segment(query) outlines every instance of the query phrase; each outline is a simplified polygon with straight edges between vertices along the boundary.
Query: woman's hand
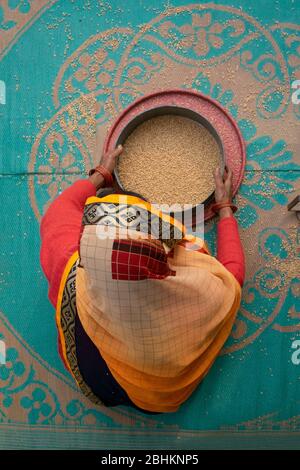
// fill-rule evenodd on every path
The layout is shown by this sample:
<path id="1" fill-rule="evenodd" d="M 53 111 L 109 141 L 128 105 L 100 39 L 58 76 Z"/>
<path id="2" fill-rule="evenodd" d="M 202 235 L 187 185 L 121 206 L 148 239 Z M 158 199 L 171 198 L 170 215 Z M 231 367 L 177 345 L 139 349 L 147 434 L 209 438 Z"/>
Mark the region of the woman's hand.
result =
<path id="1" fill-rule="evenodd" d="M 111 174 L 115 168 L 117 157 L 122 153 L 123 149 L 122 145 L 118 145 L 118 147 L 112 151 L 103 154 L 100 160 L 99 165 L 101 165 L 105 167 Z"/>
<path id="2" fill-rule="evenodd" d="M 117 148 L 112 151 L 103 154 L 100 160 L 99 165 L 101 165 L 105 167 L 110 173 L 112 173 L 115 167 L 117 158 L 122 152 L 123 148 L 120 144 Z M 104 183 L 104 179 L 102 175 L 97 172 L 93 172 L 95 173 L 89 177 L 89 179 L 95 186 L 97 190 L 102 187 Z"/>
<path id="3" fill-rule="evenodd" d="M 215 201 L 218 202 L 230 201 L 231 203 L 232 197 L 232 170 L 226 166 L 225 167 L 224 174 L 222 178 L 220 167 L 217 167 L 214 174 L 216 188 L 215 189 Z"/>
<path id="4" fill-rule="evenodd" d="M 215 201 L 218 202 L 232 201 L 232 170 L 227 166 L 225 166 L 224 174 L 222 178 L 221 172 L 219 167 L 217 167 L 214 174 L 215 182 Z M 220 218 L 227 217 L 232 215 L 232 210 L 229 206 L 219 210 L 219 214 Z"/>

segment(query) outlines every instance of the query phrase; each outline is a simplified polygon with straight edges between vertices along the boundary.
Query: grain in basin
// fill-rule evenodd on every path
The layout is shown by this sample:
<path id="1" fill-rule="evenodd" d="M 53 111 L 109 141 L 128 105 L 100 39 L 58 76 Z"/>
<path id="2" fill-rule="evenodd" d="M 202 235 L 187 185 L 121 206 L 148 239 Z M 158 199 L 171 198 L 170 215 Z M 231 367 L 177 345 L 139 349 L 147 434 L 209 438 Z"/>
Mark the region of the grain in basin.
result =
<path id="1" fill-rule="evenodd" d="M 190 204 L 195 205 L 203 202 L 214 190 L 214 181 L 213 172 L 220 163 L 220 149 L 217 142 L 211 133 L 202 125 L 192 119 L 176 115 L 163 115 L 149 119 L 141 124 L 128 136 L 123 145 L 124 149 L 118 161 L 117 169 L 122 186 L 127 190 L 138 192 L 150 202 L 158 204 Z"/>

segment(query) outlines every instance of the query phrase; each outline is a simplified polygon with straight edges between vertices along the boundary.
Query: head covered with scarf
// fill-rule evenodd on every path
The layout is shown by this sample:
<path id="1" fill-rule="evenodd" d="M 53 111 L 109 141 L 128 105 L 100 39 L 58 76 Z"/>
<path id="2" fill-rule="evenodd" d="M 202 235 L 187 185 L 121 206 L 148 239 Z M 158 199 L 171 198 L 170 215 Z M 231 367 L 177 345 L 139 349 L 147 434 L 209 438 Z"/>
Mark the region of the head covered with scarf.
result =
<path id="1" fill-rule="evenodd" d="M 230 333 L 241 299 L 241 287 L 231 273 L 210 254 L 204 240 L 188 235 L 185 226 L 157 209 L 137 195 L 103 194 L 87 199 L 83 219 L 83 229 L 80 242 L 80 261 L 76 276 L 76 300 L 78 313 L 83 327 L 100 352 L 115 378 L 137 406 L 150 411 L 163 412 L 173 412 L 187 399 L 208 371 Z"/>

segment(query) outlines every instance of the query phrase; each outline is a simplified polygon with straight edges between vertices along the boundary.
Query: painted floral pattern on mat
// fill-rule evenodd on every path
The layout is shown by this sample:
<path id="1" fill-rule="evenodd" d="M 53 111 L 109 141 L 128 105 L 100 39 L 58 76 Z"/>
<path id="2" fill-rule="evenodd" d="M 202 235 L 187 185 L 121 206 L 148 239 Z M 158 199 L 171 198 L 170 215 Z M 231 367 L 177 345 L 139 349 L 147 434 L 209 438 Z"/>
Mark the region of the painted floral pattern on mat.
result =
<path id="1" fill-rule="evenodd" d="M 292 338 L 300 330 L 299 277 L 299 230 L 293 216 L 286 214 L 286 205 L 299 185 L 299 170 L 298 133 L 300 108 L 292 104 L 290 82 L 300 78 L 300 28 L 297 24 L 276 22 L 267 26 L 254 17 L 228 5 L 200 3 L 176 7 L 158 8 L 148 21 L 138 27 L 130 24 L 102 25 L 101 29 L 91 29 L 81 42 L 60 56 L 55 78 L 51 84 L 51 109 L 35 135 L 28 151 L 29 201 L 37 222 L 55 197 L 77 178 L 81 178 L 96 161 L 107 130 L 120 111 L 135 99 L 154 90 L 177 87 L 197 90 L 212 97 L 225 107 L 238 123 L 247 145 L 245 176 L 236 198 L 239 209 L 237 217 L 246 254 L 247 273 L 239 315 L 219 361 L 241 360 L 254 347 L 259 347 L 264 333 L 276 335 L 276 339 Z M 164 424 L 164 419 L 144 417 L 135 411 L 123 409 L 101 409 L 92 407 L 76 389 L 74 384 L 49 366 L 45 360 L 35 354 L 1 314 L 1 338 L 9 343 L 6 366 L 0 365 L 0 423 L 28 423 L 33 426 L 38 425 L 88 426 L 93 429 L 105 427 L 134 426 L 180 432 L 180 424 Z M 40 22 L 60 1 L 5 0 L 0 7 L 0 57 L 5 57 L 34 24 Z M 238 420 L 236 425 L 220 426 L 220 430 L 235 431 L 266 429 L 299 430 L 299 416 L 286 416 L 278 411 L 247 420 Z M 205 226 L 207 240 L 214 253 L 216 246 L 216 225 L 214 219 Z M 99 2 L 97 14 L 101 16 L 109 7 L 109 2 Z"/>

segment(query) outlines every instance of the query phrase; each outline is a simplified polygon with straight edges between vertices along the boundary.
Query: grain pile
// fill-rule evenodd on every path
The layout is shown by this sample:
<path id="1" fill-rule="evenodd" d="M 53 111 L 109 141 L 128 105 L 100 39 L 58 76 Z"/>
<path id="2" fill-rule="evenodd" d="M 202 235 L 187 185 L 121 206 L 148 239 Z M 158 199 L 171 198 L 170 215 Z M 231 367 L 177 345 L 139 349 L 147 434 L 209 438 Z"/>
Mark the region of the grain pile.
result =
<path id="1" fill-rule="evenodd" d="M 213 172 L 220 161 L 220 150 L 216 141 L 209 131 L 203 126 L 189 118 L 173 115 L 165 115 L 152 118 L 139 125 L 129 136 L 123 144 L 124 149 L 118 161 L 117 169 L 122 186 L 126 189 L 140 193 L 151 203 L 164 204 L 198 204 L 204 201 L 214 190 L 214 181 Z"/>

